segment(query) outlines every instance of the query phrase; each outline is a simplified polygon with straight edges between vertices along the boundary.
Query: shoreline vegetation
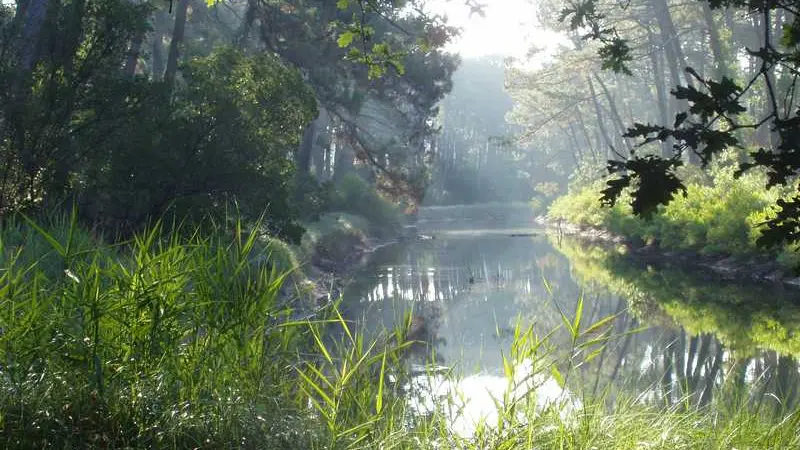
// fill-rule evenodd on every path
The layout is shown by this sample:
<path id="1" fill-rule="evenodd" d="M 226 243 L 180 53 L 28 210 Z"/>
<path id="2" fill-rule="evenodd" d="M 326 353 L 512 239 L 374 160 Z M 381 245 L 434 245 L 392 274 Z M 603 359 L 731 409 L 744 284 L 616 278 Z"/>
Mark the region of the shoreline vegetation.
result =
<path id="1" fill-rule="evenodd" d="M 680 174 L 687 187 L 686 195 L 677 194 L 667 206 L 662 206 L 648 219 L 633 216 L 628 193 L 610 207 L 601 205 L 600 200 L 603 181 L 585 182 L 571 186 L 568 192 L 552 202 L 546 214 L 537 219 L 538 223 L 562 233 L 615 246 L 618 250 L 643 261 L 670 263 L 712 272 L 725 279 L 775 283 L 794 288 L 800 288 L 800 254 L 796 245 L 781 245 L 765 248 L 758 245 L 763 223 L 777 214 L 774 202 L 792 196 L 793 186 L 763 190 L 767 174 L 763 171 L 753 170 L 738 178 L 735 173 L 739 156 L 733 151 L 728 151 L 710 165 L 707 173 L 694 168 L 685 168 Z"/>
<path id="2" fill-rule="evenodd" d="M 705 254 L 697 250 L 661 248 L 657 245 L 649 244 L 613 232 L 605 228 L 562 222 L 544 215 L 535 218 L 535 223 L 547 229 L 556 236 L 568 236 L 593 244 L 601 245 L 620 254 L 643 263 L 651 263 L 669 266 L 676 266 L 686 269 L 697 269 L 711 273 L 723 280 L 732 281 L 777 284 L 795 290 L 800 290 L 800 277 L 796 276 L 793 271 L 774 257 L 759 253 L 733 255 L 723 254 Z"/>
<path id="3" fill-rule="evenodd" d="M 580 323 L 580 309 L 563 321 L 572 338 L 572 348 L 564 351 L 549 347 L 546 331 L 517 326 L 512 351 L 507 357 L 508 395 L 499 400 L 495 422 L 478 421 L 472 434 L 462 436 L 449 429 L 452 416 L 444 406 L 422 413 L 410 407 L 409 374 L 402 361 L 413 343 L 407 339 L 412 320 L 370 343 L 340 315 L 334 301 L 306 317 L 280 299 L 280 289 L 292 276 L 282 268 L 278 248 L 269 246 L 256 231 L 236 221 L 232 229 L 188 230 L 156 225 L 126 242 L 113 245 L 102 242 L 80 227 L 74 217 L 43 222 L 6 219 L 0 234 L 2 264 L 0 396 L 0 446 L 11 449 L 44 448 L 228 448 L 339 449 L 372 448 L 610 448 L 797 448 L 800 412 L 750 404 L 747 392 L 700 408 L 679 402 L 671 407 L 617 395 L 610 406 L 604 393 L 588 393 L 582 362 L 588 364 L 596 347 L 614 336 L 597 333 L 604 325 Z M 537 407 L 536 389 L 520 391 L 518 368 L 524 366 L 530 375 L 551 377 L 580 400 L 580 407 L 565 415 L 561 402 Z M 441 405 L 457 406 L 459 398 L 454 392 Z"/>

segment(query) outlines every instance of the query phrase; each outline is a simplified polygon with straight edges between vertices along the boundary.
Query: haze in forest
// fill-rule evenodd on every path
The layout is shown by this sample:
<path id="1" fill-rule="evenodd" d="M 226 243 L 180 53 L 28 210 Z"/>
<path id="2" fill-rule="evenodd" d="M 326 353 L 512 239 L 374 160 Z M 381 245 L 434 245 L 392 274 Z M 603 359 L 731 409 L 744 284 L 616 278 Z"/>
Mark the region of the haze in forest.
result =
<path id="1" fill-rule="evenodd" d="M 569 448 L 579 444 L 605 449 L 800 448 L 800 98 L 800 13 L 794 0 L 759 2 L 711 0 L 0 0 L 0 448 L 330 449 Z"/>

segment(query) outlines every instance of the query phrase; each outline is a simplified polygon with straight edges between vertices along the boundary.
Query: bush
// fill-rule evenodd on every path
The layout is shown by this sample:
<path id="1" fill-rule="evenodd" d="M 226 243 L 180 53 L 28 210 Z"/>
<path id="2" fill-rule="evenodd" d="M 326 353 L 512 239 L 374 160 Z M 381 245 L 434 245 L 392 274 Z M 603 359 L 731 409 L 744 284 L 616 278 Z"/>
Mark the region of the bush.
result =
<path id="1" fill-rule="evenodd" d="M 690 181 L 685 181 L 687 191 L 685 196 L 679 193 L 667 206 L 659 207 L 658 211 L 650 220 L 633 217 L 628 196 L 623 195 L 613 208 L 602 207 L 599 200 L 603 184 L 597 183 L 575 190 L 553 202 L 548 212 L 549 217 L 580 225 L 604 228 L 621 235 L 646 242 L 657 242 L 661 247 L 673 249 L 690 249 L 708 253 L 739 254 L 758 251 L 756 241 L 760 234 L 760 224 L 774 213 L 770 206 L 781 196 L 788 195 L 791 190 L 765 190 L 766 178 L 763 172 L 751 171 L 737 179 L 734 175 L 738 153 L 730 151 L 710 165 L 707 175 L 688 167 L 680 172 Z M 782 261 L 792 261 L 784 248 Z"/>
<path id="2" fill-rule="evenodd" d="M 335 186 L 329 206 L 329 211 L 340 211 L 360 216 L 366 219 L 370 225 L 370 231 L 379 236 L 394 232 L 403 224 L 403 218 L 399 207 L 379 195 L 375 189 L 359 176 L 351 173 L 346 175 Z"/>
<path id="3" fill-rule="evenodd" d="M 362 217 L 344 213 L 325 213 L 318 221 L 307 225 L 307 231 L 302 240 L 300 247 L 300 253 L 304 261 L 311 261 L 315 263 L 325 262 L 324 264 L 349 262 L 351 255 L 358 253 L 354 250 L 365 243 L 370 225 L 369 221 Z"/>

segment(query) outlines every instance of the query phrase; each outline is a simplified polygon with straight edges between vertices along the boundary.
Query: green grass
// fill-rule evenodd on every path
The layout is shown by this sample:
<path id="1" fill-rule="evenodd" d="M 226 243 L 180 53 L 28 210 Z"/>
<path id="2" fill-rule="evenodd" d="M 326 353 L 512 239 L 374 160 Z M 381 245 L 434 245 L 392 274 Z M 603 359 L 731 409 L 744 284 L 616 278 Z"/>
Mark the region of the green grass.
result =
<path id="1" fill-rule="evenodd" d="M 9 218 L 0 230 L 0 448 L 155 448 L 178 449 L 262 448 L 266 449 L 425 448 L 538 448 L 542 449 L 641 448 L 798 448 L 798 413 L 760 414 L 741 403 L 717 404 L 698 410 L 619 400 L 610 406 L 606 396 L 583 393 L 583 371 L 608 336 L 595 340 L 599 326 L 564 317 L 563 327 L 572 337 L 572 347 L 559 352 L 532 328 L 517 327 L 514 347 L 505 361 L 508 380 L 520 380 L 515 367 L 533 362 L 534 374 L 554 378 L 580 397 L 582 406 L 566 416 L 560 407 L 534 408 L 535 391 L 501 401 L 497 423 L 487 423 L 473 435 L 458 435 L 447 426 L 452 418 L 442 406 L 425 415 L 411 413 L 403 356 L 410 344 L 404 337 L 411 323 L 371 340 L 338 314 L 335 304 L 312 315 L 284 306 L 277 295 L 287 276 L 280 261 L 269 265 L 269 246 L 260 245 L 258 235 L 237 224 L 231 229 L 201 232 L 155 226 L 126 243 L 110 245 L 84 231 L 70 218 L 35 222 Z"/>

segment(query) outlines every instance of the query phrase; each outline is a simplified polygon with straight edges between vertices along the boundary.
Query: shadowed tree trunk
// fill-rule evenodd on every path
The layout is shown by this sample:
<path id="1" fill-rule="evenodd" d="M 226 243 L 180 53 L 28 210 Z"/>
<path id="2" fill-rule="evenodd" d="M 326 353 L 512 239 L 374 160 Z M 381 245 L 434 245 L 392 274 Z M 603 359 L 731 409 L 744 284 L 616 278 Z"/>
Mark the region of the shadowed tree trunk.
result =
<path id="1" fill-rule="evenodd" d="M 659 119 L 662 126 L 670 126 L 669 117 L 670 112 L 662 57 L 661 53 L 657 51 L 657 46 L 654 35 L 649 32 L 650 50 L 649 54 L 653 73 L 653 79 L 656 90 L 657 104 Z M 673 155 L 673 140 L 670 138 L 661 143 L 662 148 L 661 157 L 668 158 Z"/>
<path id="2" fill-rule="evenodd" d="M 163 79 L 165 67 L 165 60 L 164 37 L 167 32 L 168 27 L 167 14 L 163 11 L 156 11 L 153 15 L 153 36 L 151 60 L 151 76 L 153 81 L 160 81 Z"/>
<path id="3" fill-rule="evenodd" d="M 20 52 L 19 57 L 20 63 L 23 73 L 29 73 L 38 60 L 40 55 L 41 31 L 47 16 L 49 5 L 49 0 L 30 0 L 21 9 L 24 20 L 20 42 Z"/>
<path id="4" fill-rule="evenodd" d="M 317 118 L 306 126 L 303 135 L 295 160 L 297 172 L 299 174 L 307 175 L 310 171 L 313 145 L 315 134 L 316 122 Z"/>
<path id="5" fill-rule="evenodd" d="M 140 55 L 144 39 L 144 32 L 142 31 L 136 34 L 131 43 L 130 49 L 124 65 L 124 72 L 127 77 L 132 78 L 135 76 Z"/>
<path id="6" fill-rule="evenodd" d="M 350 126 L 346 126 L 344 130 L 339 130 L 336 139 L 335 158 L 332 178 L 334 182 L 340 181 L 347 173 L 351 172 L 354 165 L 354 160 L 355 154 L 350 142 L 353 138 L 347 134 L 348 132 L 353 130 L 346 130 Z"/>
<path id="7" fill-rule="evenodd" d="M 602 80 L 597 73 L 593 73 L 594 76 L 601 88 L 608 102 L 613 121 L 617 128 L 620 136 L 625 133 L 626 129 L 620 115 L 615 101 L 606 85 Z M 621 140 L 627 151 L 628 157 L 631 153 L 631 146 L 627 139 L 621 138 Z"/>
<path id="8" fill-rule="evenodd" d="M 177 72 L 177 67 L 180 54 L 180 48 L 185 34 L 185 30 L 189 0 L 178 0 L 178 7 L 177 5 L 174 27 L 170 44 L 166 68 L 164 75 L 164 81 L 170 91 L 174 88 L 174 83 Z"/>
<path id="9" fill-rule="evenodd" d="M 602 109 L 598 100 L 591 77 L 587 77 L 587 81 L 589 86 L 590 92 L 594 107 L 597 120 L 598 127 L 608 149 L 611 149 L 615 151 L 612 141 L 606 127 L 602 112 Z"/>
<path id="10" fill-rule="evenodd" d="M 676 30 L 668 4 L 666 0 L 652 0 L 652 4 L 654 8 L 654 14 L 658 24 L 668 67 L 670 74 L 672 87 L 681 85 L 681 73 L 687 86 L 694 86 L 694 82 L 690 75 L 684 71 L 687 64 L 678 34 Z M 672 99 L 675 104 L 673 111 L 684 111 L 688 109 L 688 102 L 685 100 Z M 699 157 L 691 151 L 688 151 L 688 155 L 685 155 L 689 162 L 693 164 L 699 163 Z"/>
<path id="11" fill-rule="evenodd" d="M 701 6 L 703 11 L 703 15 L 709 37 L 709 42 L 711 47 L 714 60 L 714 74 L 716 78 L 720 78 L 726 75 L 727 69 L 727 62 L 723 52 L 719 32 L 711 9 L 708 2 L 702 1 Z"/>

